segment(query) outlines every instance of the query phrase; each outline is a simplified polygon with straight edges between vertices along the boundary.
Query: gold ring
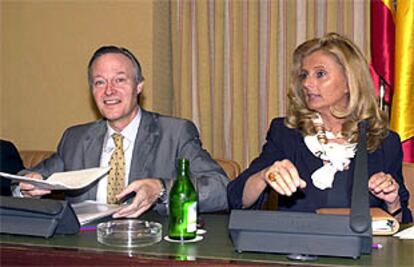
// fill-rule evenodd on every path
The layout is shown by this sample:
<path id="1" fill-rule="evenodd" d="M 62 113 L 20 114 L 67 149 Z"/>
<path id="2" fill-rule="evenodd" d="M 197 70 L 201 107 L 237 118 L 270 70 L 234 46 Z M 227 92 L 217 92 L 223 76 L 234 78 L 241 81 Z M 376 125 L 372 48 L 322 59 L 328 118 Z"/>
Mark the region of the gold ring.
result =
<path id="1" fill-rule="evenodd" d="M 277 180 L 277 178 L 278 180 L 280 176 L 277 174 L 272 172 L 268 174 L 268 180 L 271 182 L 276 182 Z"/>

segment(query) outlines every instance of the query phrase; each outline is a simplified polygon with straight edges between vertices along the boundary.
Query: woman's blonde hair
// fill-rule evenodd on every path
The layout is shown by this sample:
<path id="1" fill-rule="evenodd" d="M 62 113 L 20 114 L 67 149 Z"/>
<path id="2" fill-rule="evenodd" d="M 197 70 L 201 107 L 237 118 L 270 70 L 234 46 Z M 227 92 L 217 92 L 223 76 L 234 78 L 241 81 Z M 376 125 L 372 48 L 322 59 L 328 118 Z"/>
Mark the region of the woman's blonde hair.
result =
<path id="1" fill-rule="evenodd" d="M 342 135 L 352 143 L 357 142 L 358 128 L 358 122 L 365 120 L 369 123 L 368 135 L 367 138 L 369 151 L 373 151 L 377 149 L 381 142 L 388 135 L 387 125 L 388 119 L 386 113 L 378 109 L 377 100 L 374 93 L 374 87 L 367 63 L 365 58 L 357 46 L 353 44 L 350 40 L 336 33 L 329 33 L 320 38 L 316 38 L 305 42 L 296 48 L 293 55 L 293 65 L 291 75 L 291 82 L 288 94 L 288 109 L 285 123 L 288 127 L 297 129 L 305 135 L 316 134 L 312 119 L 315 118 L 315 111 L 308 109 L 305 98 L 301 76 L 302 70 L 302 63 L 304 58 L 316 51 L 323 51 L 333 57 L 342 68 L 346 79 L 349 91 L 349 97 L 348 106 L 340 110 L 334 107 L 330 108 L 332 115 L 339 119 L 344 119 L 344 123 L 342 129 Z"/>

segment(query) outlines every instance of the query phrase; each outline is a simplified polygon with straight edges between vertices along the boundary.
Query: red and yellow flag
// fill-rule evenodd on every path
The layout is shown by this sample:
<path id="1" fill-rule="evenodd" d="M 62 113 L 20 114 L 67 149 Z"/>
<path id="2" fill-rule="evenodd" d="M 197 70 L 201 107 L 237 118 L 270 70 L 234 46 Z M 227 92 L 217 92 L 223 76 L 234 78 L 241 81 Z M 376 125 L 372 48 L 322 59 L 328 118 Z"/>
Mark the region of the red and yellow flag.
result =
<path id="1" fill-rule="evenodd" d="M 403 142 L 404 157 L 404 161 L 410 162 L 414 162 L 414 75 L 414 1 L 410 0 L 399 0 L 397 3 L 396 15 L 395 54 L 395 70 L 394 93 L 392 99 L 390 128 L 398 132 Z"/>
<path id="2" fill-rule="evenodd" d="M 385 91 L 384 99 L 387 105 L 390 105 L 393 93 L 394 75 L 394 62 L 395 40 L 395 11 L 393 3 L 393 0 L 372 0 L 371 5 L 371 73 L 373 77 L 375 87 L 378 96 L 380 80 L 384 81 Z"/>
<path id="3" fill-rule="evenodd" d="M 374 84 L 378 85 L 377 80 L 382 79 L 386 86 L 385 97 L 385 101 L 391 105 L 391 116 L 390 127 L 399 134 L 403 143 L 404 161 L 409 162 L 414 162 L 414 1 L 408 0 L 371 0 L 371 49 L 373 74 Z"/>

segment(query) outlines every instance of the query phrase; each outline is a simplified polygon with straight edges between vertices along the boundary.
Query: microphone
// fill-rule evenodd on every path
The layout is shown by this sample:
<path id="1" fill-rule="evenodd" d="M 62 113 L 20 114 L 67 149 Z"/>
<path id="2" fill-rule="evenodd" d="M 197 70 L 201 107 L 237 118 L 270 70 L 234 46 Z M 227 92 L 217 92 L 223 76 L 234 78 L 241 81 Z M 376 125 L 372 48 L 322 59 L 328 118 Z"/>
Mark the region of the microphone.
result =
<path id="1" fill-rule="evenodd" d="M 372 242 L 371 219 L 369 211 L 368 175 L 367 158 L 367 142 L 366 137 L 368 124 L 365 120 L 359 123 L 357 151 L 355 161 L 355 167 L 353 175 L 353 186 L 351 200 L 351 215 L 317 214 L 305 212 L 253 210 L 231 210 L 228 228 L 235 250 L 239 252 L 247 251 L 272 252 L 287 254 L 333 256 L 358 258 L 362 254 L 372 254 Z M 307 260 L 310 258 L 297 256 L 289 256 L 295 259 Z"/>
<path id="2" fill-rule="evenodd" d="M 369 126 L 368 121 L 363 120 L 358 123 L 358 130 L 359 128 L 357 149 L 355 163 L 355 167 L 353 175 L 353 186 L 351 203 L 350 226 L 352 230 L 356 232 L 361 233 L 369 229 L 371 222 L 371 218 L 369 208 L 368 172 L 367 145 L 367 129 Z"/>

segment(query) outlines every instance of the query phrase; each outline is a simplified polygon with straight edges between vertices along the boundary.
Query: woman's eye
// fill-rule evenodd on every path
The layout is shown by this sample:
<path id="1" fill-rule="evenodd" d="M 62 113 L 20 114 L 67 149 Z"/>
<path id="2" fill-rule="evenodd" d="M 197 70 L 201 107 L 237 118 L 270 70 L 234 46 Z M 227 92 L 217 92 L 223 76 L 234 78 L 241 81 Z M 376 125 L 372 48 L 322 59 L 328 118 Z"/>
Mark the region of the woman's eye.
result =
<path id="1" fill-rule="evenodd" d="M 318 71 L 317 73 L 316 71 L 316 76 L 317 78 L 321 78 L 325 76 L 326 76 L 327 73 L 324 71 Z"/>
<path id="2" fill-rule="evenodd" d="M 306 79 L 307 77 L 307 73 L 303 72 L 299 74 L 299 80 L 303 80 L 302 81 Z"/>

